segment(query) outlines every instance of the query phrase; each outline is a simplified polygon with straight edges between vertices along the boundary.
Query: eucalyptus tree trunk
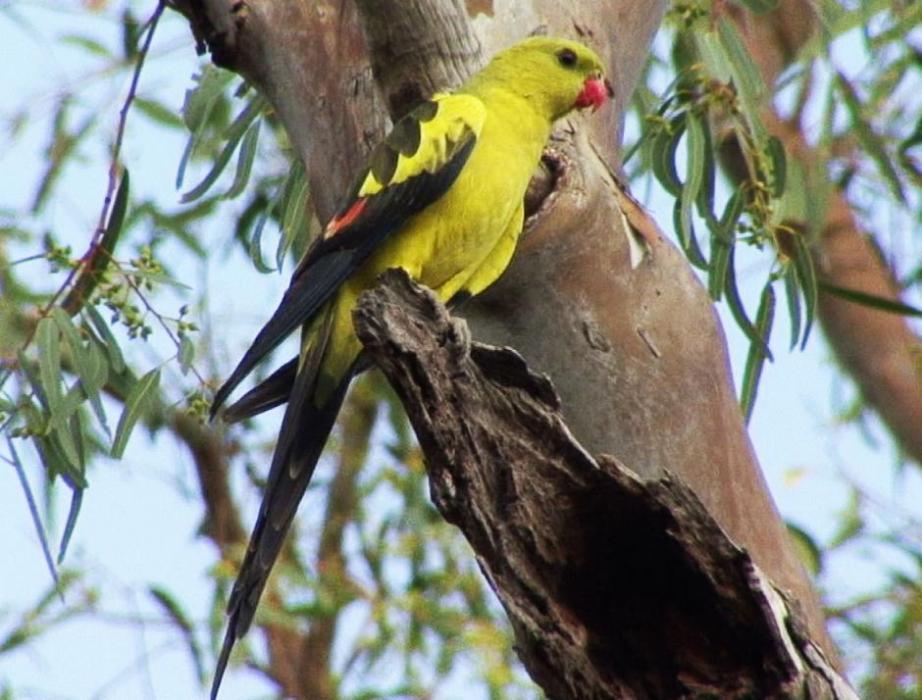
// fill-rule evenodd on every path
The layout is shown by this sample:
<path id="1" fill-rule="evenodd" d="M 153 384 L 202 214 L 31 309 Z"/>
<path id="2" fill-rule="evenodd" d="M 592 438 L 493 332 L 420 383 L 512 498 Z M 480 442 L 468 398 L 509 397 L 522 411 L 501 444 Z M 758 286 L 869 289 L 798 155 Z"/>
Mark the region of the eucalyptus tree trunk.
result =
<path id="1" fill-rule="evenodd" d="M 515 584 L 488 529 L 496 502 L 453 503 L 436 475 L 478 463 L 444 448 L 449 437 L 408 406 L 429 462 L 435 503 L 463 529 L 513 622 L 519 653 L 529 671 L 551 697 L 664 697 L 713 693 L 721 697 L 792 697 L 804 688 L 806 667 L 832 679 L 837 662 L 816 597 L 768 493 L 742 419 L 729 370 L 725 340 L 711 302 L 684 259 L 618 182 L 619 152 L 624 113 L 665 8 L 662 1 L 444 0 L 313 0 L 309 2 L 202 0 L 180 3 L 198 41 L 219 64 L 244 74 L 271 102 L 305 165 L 318 218 L 326 220 L 366 155 L 393 118 L 430 91 L 455 86 L 496 50 L 534 31 L 580 38 L 603 56 L 616 94 L 611 104 L 593 116 L 568 119 L 556 130 L 528 196 L 526 230 L 510 270 L 489 291 L 463 309 L 476 340 L 517 349 L 532 371 L 548 374 L 561 400 L 545 418 L 567 438 L 539 450 L 551 468 L 565 469 L 575 487 L 567 506 L 576 518 L 554 515 L 555 501 L 539 509 L 540 493 L 510 491 L 510 496 L 537 507 L 517 510 L 518 527 L 502 531 L 524 558 L 547 556 L 547 547 L 579 553 L 579 568 L 564 555 L 558 568 L 532 567 L 525 587 Z M 741 558 L 749 562 L 735 582 L 759 592 L 763 637 L 774 641 L 757 652 L 743 643 L 752 618 L 727 613 L 735 596 L 718 575 Z M 400 334 L 400 321 L 375 325 L 373 304 L 364 307 L 364 335 L 401 395 L 411 401 L 415 391 L 389 359 L 386 338 Z M 601 577 L 597 564 L 603 562 L 611 596 L 586 586 L 594 605 L 578 605 L 559 587 L 568 576 Z M 697 597 L 663 579 L 681 561 L 695 569 L 710 594 Z M 475 381 L 504 381 L 500 375 L 533 376 L 514 362 L 477 351 L 499 363 Z M 605 527 L 653 527 L 653 533 L 620 531 L 620 547 L 607 547 Z M 816 696 L 847 696 L 847 688 L 829 681 L 819 693 L 815 680 L 807 683 Z M 521 400 L 555 393 L 523 379 Z M 511 464 L 487 463 L 494 477 L 503 469 L 529 470 L 528 458 Z M 708 524 L 693 554 L 692 522 Z M 473 499 L 490 499 L 496 494 L 474 488 L 463 492 Z M 422 365 L 437 376 L 438 357 L 428 356 Z M 674 507 L 695 517 L 658 518 Z M 686 635 L 666 645 L 655 641 L 679 631 Z M 529 543 L 529 519 L 542 544 Z M 481 458 L 506 454 L 484 448 Z M 521 440 L 542 440 L 526 429 Z M 412 305 L 412 291 L 397 296 Z"/>

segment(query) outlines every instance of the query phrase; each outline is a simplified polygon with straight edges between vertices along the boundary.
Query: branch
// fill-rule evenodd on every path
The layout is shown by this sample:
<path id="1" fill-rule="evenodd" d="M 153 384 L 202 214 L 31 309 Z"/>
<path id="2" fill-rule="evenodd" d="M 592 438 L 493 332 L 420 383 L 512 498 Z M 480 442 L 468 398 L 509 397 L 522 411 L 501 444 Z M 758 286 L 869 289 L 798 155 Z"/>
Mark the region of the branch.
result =
<path id="1" fill-rule="evenodd" d="M 520 356 L 511 350 L 470 343 L 465 322 L 451 318 L 432 293 L 417 286 L 402 272 L 390 271 L 381 285 L 362 296 L 354 317 L 359 338 L 399 393 L 425 453 L 433 501 L 446 519 L 462 529 L 514 626 L 519 656 L 549 697 L 578 699 L 693 696 L 736 697 L 801 697 L 856 698 L 808 637 L 799 610 L 772 585 L 743 550 L 729 540 L 692 491 L 670 475 L 646 483 L 611 457 L 592 458 L 574 439 L 561 417 L 559 400 L 549 380 L 530 371 Z"/>

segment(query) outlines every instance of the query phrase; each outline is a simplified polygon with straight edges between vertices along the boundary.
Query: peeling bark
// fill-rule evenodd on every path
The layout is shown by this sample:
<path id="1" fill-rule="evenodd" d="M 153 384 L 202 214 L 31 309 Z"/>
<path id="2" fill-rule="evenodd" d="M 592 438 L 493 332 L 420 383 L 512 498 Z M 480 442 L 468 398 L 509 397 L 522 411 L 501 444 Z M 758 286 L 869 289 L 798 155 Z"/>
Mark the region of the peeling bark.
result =
<path id="1" fill-rule="evenodd" d="M 533 373 L 515 351 L 471 343 L 465 322 L 451 318 L 432 293 L 414 284 L 403 271 L 390 271 L 379 286 L 363 295 L 355 312 L 356 328 L 363 345 L 397 391 L 419 438 L 426 459 L 432 498 L 445 518 L 462 529 L 513 624 L 519 656 L 549 697 L 569 699 L 703 697 L 738 698 L 857 698 L 811 640 L 798 606 L 776 589 L 747 553 L 727 537 L 692 490 L 671 474 L 644 481 L 612 457 L 594 458 L 575 440 L 563 420 L 560 401 L 547 377 Z"/>

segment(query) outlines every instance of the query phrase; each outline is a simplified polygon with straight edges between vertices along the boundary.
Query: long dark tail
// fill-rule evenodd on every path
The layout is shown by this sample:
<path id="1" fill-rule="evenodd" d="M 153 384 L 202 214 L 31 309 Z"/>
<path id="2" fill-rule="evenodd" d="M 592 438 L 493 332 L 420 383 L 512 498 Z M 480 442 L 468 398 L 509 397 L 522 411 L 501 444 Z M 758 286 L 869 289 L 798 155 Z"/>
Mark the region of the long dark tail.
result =
<path id="1" fill-rule="evenodd" d="M 257 415 L 287 402 L 296 380 L 299 358 L 295 357 L 285 364 L 231 405 L 226 408 L 221 415 L 224 421 L 228 423 L 234 423 Z"/>
<path id="2" fill-rule="evenodd" d="M 327 329 L 319 331 L 321 336 L 296 374 L 290 394 L 258 518 L 250 539 L 249 546 L 228 603 L 228 626 L 216 669 L 210 696 L 215 700 L 233 647 L 250 627 L 260 598 L 301 499 L 309 483 L 340 409 L 355 368 L 351 369 L 339 382 L 336 388 L 321 407 L 314 406 L 314 397 L 321 363 L 326 350 Z"/>
<path id="3" fill-rule="evenodd" d="M 297 373 L 298 360 L 296 356 L 286 363 L 222 412 L 221 417 L 226 423 L 234 423 L 257 415 L 288 402 Z M 363 354 L 356 363 L 354 374 L 360 374 L 371 366 L 370 360 Z"/>

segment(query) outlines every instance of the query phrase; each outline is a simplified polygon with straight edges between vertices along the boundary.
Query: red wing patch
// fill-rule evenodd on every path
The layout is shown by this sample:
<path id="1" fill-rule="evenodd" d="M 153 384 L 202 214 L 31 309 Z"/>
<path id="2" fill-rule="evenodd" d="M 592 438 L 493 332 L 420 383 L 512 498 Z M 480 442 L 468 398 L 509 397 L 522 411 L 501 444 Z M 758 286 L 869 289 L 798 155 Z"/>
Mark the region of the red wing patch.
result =
<path id="1" fill-rule="evenodd" d="M 334 216 L 329 222 L 325 228 L 323 238 L 326 240 L 331 238 L 354 222 L 366 207 L 368 201 L 366 197 L 358 200 L 354 203 L 341 215 Z"/>

